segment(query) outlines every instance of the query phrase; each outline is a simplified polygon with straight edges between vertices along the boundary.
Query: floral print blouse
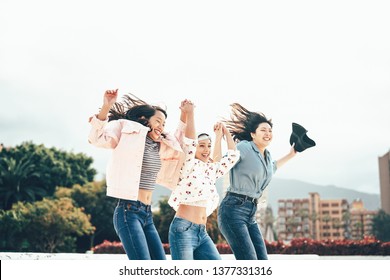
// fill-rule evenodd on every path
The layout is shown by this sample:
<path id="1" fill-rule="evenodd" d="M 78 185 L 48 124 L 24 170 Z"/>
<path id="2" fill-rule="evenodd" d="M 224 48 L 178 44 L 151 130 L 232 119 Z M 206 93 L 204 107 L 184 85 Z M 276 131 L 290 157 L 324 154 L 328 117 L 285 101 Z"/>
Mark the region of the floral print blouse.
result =
<path id="1" fill-rule="evenodd" d="M 219 196 L 216 187 L 216 180 L 224 175 L 236 164 L 239 159 L 239 150 L 230 150 L 223 156 L 219 162 L 204 162 L 197 159 L 195 157 L 197 142 L 195 139 L 184 138 L 185 149 L 186 158 L 183 166 L 181 170 L 181 174 L 178 185 L 171 195 L 168 202 L 174 209 L 176 212 L 180 204 L 184 204 L 194 206 L 205 207 L 207 216 L 209 216 L 217 207 L 219 203 Z"/>

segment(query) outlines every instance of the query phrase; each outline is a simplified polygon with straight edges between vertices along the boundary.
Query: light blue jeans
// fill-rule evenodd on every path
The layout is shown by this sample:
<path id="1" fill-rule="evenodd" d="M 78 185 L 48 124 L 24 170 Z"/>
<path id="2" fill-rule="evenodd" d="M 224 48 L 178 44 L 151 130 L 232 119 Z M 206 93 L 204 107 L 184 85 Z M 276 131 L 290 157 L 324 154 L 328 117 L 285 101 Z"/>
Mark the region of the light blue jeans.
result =
<path id="1" fill-rule="evenodd" d="M 172 260 L 221 260 L 220 255 L 215 245 L 206 230 L 205 225 L 193 223 L 185 219 L 174 217 L 169 228 L 169 239 L 171 255 Z"/>
<path id="2" fill-rule="evenodd" d="M 114 211 L 113 219 L 114 227 L 121 241 L 127 255 L 130 260 L 165 260 L 166 258 L 162 243 L 158 233 L 153 222 L 152 214 L 150 205 L 147 205 L 139 201 L 125 200 L 120 199 Z"/>
<path id="3" fill-rule="evenodd" d="M 266 246 L 258 225 L 255 219 L 255 214 L 258 206 L 253 202 L 239 197 L 228 195 L 221 202 L 218 213 L 218 225 L 221 232 L 229 244 L 237 260 L 268 260 Z"/>

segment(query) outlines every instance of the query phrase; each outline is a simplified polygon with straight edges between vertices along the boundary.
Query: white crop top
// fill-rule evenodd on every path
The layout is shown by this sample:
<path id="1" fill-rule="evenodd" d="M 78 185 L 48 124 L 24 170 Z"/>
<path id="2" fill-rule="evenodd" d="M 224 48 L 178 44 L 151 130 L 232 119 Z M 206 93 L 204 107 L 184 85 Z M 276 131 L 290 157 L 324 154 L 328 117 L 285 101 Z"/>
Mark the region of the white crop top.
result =
<path id="1" fill-rule="evenodd" d="M 186 159 L 182 168 L 180 178 L 178 185 L 171 195 L 168 202 L 176 212 L 180 204 L 193 205 L 191 206 L 205 207 L 207 216 L 209 216 L 217 207 L 219 203 L 219 196 L 216 189 L 216 180 L 226 174 L 235 164 L 239 159 L 239 150 L 228 150 L 227 154 L 223 156 L 219 162 L 205 162 L 195 159 L 197 141 L 193 139 L 185 138 L 184 139 Z"/>

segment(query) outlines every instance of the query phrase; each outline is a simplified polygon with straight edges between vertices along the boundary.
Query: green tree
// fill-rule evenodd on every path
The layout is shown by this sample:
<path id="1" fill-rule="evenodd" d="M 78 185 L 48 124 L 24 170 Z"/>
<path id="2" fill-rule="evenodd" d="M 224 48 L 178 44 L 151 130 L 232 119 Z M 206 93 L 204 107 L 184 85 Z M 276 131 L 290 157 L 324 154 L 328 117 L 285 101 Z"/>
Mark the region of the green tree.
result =
<path id="1" fill-rule="evenodd" d="M 159 233 L 161 240 L 164 243 L 169 243 L 168 236 L 170 224 L 175 215 L 175 211 L 174 210 L 168 203 L 168 198 L 166 197 L 159 201 L 159 211 L 153 213 L 153 218 L 156 228 Z"/>
<path id="2" fill-rule="evenodd" d="M 312 213 L 308 215 L 308 217 L 311 222 L 311 233 L 312 237 L 311 238 L 315 240 L 317 239 L 317 233 L 318 235 L 317 228 L 317 221 L 319 220 L 319 216 L 317 212 L 315 211 L 312 212 Z"/>
<path id="3" fill-rule="evenodd" d="M 74 185 L 71 189 L 62 187 L 58 188 L 54 196 L 58 198 L 65 197 L 70 197 L 74 202 L 75 206 L 82 208 L 86 214 L 90 215 L 92 224 L 95 228 L 95 231 L 92 235 L 88 236 L 88 241 L 85 245 L 84 237 L 80 237 L 78 241 L 78 250 L 83 251 L 87 250 L 98 244 L 102 243 L 105 239 L 110 241 L 119 240 L 113 226 L 113 215 L 117 201 L 113 198 L 106 196 L 106 184 L 104 180 L 99 182 L 91 182 L 82 186 L 78 185 Z"/>
<path id="4" fill-rule="evenodd" d="M 7 178 L 14 177 L 14 178 L 23 177 L 21 171 L 25 171 L 24 177 L 28 175 L 20 186 L 20 189 L 26 188 L 30 189 L 29 193 L 32 194 L 31 190 L 35 190 L 34 196 L 35 200 L 41 199 L 45 196 L 52 196 L 57 186 L 70 187 L 76 184 L 82 185 L 94 180 L 93 179 L 97 171 L 91 167 L 93 159 L 81 153 L 75 154 L 71 152 L 67 152 L 54 148 L 47 148 L 43 145 L 36 145 L 31 142 L 25 142 L 18 146 L 5 148 L 0 151 L 0 158 L 3 159 L 2 168 L 3 173 L 0 173 L 0 188 L 9 192 L 15 190 L 12 184 L 8 183 Z M 11 204 L 20 201 L 30 201 L 25 197 L 11 196 L 8 194 L 9 197 L 13 197 L 13 200 L 7 199 L 7 205 L 3 205 L 5 199 L 1 196 L 2 205 L 3 209 L 9 209 Z"/>
<path id="5" fill-rule="evenodd" d="M 388 214 L 383 210 L 379 210 L 377 214 L 373 217 L 373 225 L 372 223 L 373 229 L 373 233 L 376 238 L 381 241 L 385 242 L 389 242 L 390 240 L 390 215 Z"/>
<path id="6" fill-rule="evenodd" d="M 24 251 L 27 249 L 23 247 L 26 244 L 22 242 L 23 238 L 23 222 L 20 215 L 17 209 L 11 210 L 4 210 L 0 209 L 0 251 Z"/>
<path id="7" fill-rule="evenodd" d="M 17 161 L 15 158 L 0 158 L 0 205 L 1 209 L 10 209 L 13 203 L 19 201 L 35 201 L 37 197 L 42 197 L 47 193 L 43 185 L 39 183 L 40 174 L 36 171 L 36 167 L 31 158 L 26 156 Z"/>
<path id="8" fill-rule="evenodd" d="M 351 223 L 351 215 L 349 211 L 344 211 L 342 214 L 342 218 L 341 227 L 343 228 L 344 234 L 343 232 L 345 240 L 346 239 L 350 239 L 351 237 L 351 227 L 350 229 Z"/>
<path id="9" fill-rule="evenodd" d="M 324 229 L 325 229 L 324 231 L 326 234 L 327 238 L 330 238 L 330 234 L 329 236 L 330 229 L 329 222 L 331 222 L 331 218 L 329 214 L 326 214 L 323 218 L 322 216 L 322 220 L 325 224 Z"/>
<path id="10" fill-rule="evenodd" d="M 15 244 L 6 244 L 5 247 L 18 249 L 21 248 L 26 251 L 51 253 L 56 252 L 70 252 L 74 251 L 75 247 L 76 236 L 80 236 L 93 233 L 94 229 L 89 220 L 89 216 L 84 213 L 81 208 L 74 207 L 71 199 L 67 198 L 56 199 L 54 200 L 45 198 L 41 201 L 30 203 L 25 203 L 19 202 L 13 205 L 13 209 L 0 212 L 0 221 L 5 232 L 0 232 L 12 240 Z M 12 227 L 17 225 L 17 228 L 12 232 Z M 11 233 L 15 233 L 12 238 Z"/>
<path id="11" fill-rule="evenodd" d="M 218 226 L 217 217 L 217 211 L 214 211 L 207 219 L 206 229 L 210 237 L 213 241 L 214 243 L 218 243 L 223 241 L 225 240 L 223 236 L 219 230 Z"/>
<path id="12" fill-rule="evenodd" d="M 353 226 L 355 228 L 356 236 L 355 234 L 356 239 L 363 239 L 364 237 L 364 226 L 362 222 L 360 221 L 358 221 L 354 223 Z"/>
<path id="13" fill-rule="evenodd" d="M 332 227 L 337 230 L 338 236 L 340 236 L 340 230 L 342 226 L 341 222 L 339 218 L 333 218 L 332 221 Z"/>

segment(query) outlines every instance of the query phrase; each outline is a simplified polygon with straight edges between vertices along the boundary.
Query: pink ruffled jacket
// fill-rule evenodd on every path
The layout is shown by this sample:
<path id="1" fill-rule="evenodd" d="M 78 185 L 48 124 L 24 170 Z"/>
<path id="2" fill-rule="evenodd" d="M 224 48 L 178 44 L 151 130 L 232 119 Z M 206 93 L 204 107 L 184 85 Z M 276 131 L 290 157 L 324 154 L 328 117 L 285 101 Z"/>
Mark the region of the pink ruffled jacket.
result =
<path id="1" fill-rule="evenodd" d="M 142 163 L 145 145 L 145 139 L 148 132 L 149 128 L 137 122 L 121 119 L 108 122 L 108 120 L 101 121 L 95 115 L 89 120 L 92 127 L 88 138 L 90 143 L 98 147 L 113 149 L 112 154 L 107 166 L 106 171 L 107 195 L 112 197 L 131 200 L 138 200 L 138 195 Z M 180 144 L 183 143 L 185 124 L 180 122 L 174 136 L 168 134 L 161 140 L 160 151 L 160 156 L 162 164 L 158 174 L 156 183 L 172 190 L 177 186 L 180 174 L 180 170 L 184 162 L 185 156 Z"/>

